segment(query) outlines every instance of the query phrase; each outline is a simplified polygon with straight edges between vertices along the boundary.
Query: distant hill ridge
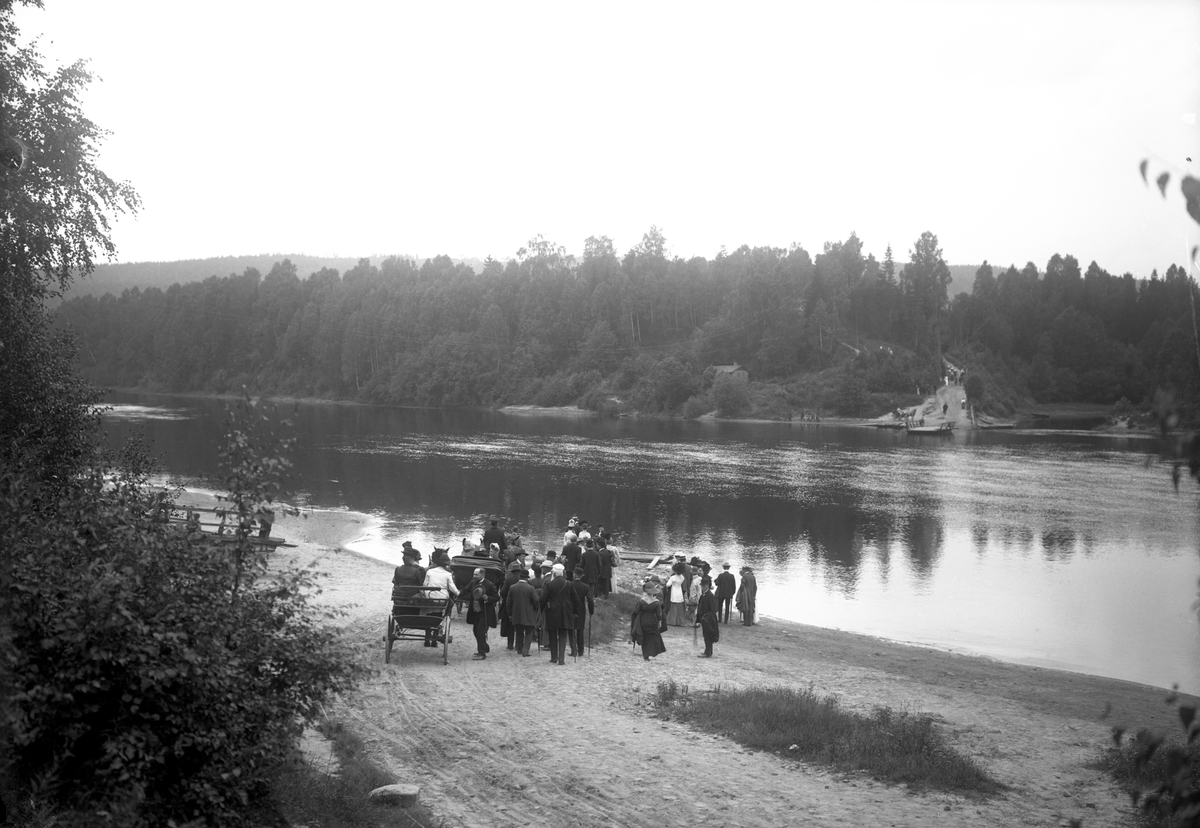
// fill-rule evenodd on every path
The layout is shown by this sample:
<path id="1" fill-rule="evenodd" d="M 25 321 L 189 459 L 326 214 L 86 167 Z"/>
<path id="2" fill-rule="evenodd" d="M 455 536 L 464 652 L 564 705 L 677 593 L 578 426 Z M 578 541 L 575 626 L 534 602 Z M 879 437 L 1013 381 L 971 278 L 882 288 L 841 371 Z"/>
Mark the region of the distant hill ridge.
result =
<path id="1" fill-rule="evenodd" d="M 288 258 L 295 266 L 300 278 L 306 278 L 323 268 L 333 268 L 342 274 L 356 265 L 361 258 L 369 258 L 373 265 L 378 265 L 392 254 L 367 257 L 322 257 L 299 254 L 258 254 L 175 261 L 98 264 L 91 275 L 74 281 L 65 298 L 89 295 L 101 296 L 107 293 L 118 295 L 130 288 L 145 289 L 155 287 L 165 290 L 174 284 L 201 281 L 212 276 L 240 275 L 248 268 L 255 268 L 265 276 L 276 263 Z M 475 258 L 454 259 L 455 263 L 465 262 L 478 273 L 483 270 L 483 260 Z M 395 254 L 402 258 L 412 259 L 419 265 L 424 262 L 424 258 L 403 254 Z"/>
<path id="2" fill-rule="evenodd" d="M 279 261 L 290 259 L 302 279 L 326 267 L 343 273 L 357 265 L 361 257 L 320 257 L 301 254 L 258 254 L 175 261 L 98 264 L 90 277 L 75 280 L 64 298 L 88 295 L 102 296 L 107 293 L 118 295 L 130 288 L 146 289 L 154 287 L 164 290 L 177 283 L 181 284 L 199 281 L 215 276 L 241 275 L 247 268 L 256 268 L 263 276 Z M 971 292 L 978 265 L 949 265 L 952 279 L 948 292 L 950 296 Z M 476 258 L 452 259 L 456 263 L 466 263 L 477 273 L 483 272 L 483 260 Z M 370 256 L 372 264 L 379 265 L 388 255 Z M 419 266 L 426 259 L 397 253 L 402 258 L 412 258 Z M 904 265 L 897 261 L 898 271 Z"/>

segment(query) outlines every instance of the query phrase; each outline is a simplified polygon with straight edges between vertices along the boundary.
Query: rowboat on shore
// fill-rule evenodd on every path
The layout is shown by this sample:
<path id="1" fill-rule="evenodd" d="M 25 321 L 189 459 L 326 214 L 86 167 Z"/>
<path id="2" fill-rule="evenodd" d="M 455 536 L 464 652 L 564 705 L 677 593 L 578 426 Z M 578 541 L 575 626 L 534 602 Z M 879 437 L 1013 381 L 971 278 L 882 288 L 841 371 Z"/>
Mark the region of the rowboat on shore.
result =
<path id="1" fill-rule="evenodd" d="M 913 434 L 949 435 L 954 430 L 955 424 L 952 422 L 946 422 L 936 425 L 913 425 L 911 424 L 907 426 L 907 434 Z"/>

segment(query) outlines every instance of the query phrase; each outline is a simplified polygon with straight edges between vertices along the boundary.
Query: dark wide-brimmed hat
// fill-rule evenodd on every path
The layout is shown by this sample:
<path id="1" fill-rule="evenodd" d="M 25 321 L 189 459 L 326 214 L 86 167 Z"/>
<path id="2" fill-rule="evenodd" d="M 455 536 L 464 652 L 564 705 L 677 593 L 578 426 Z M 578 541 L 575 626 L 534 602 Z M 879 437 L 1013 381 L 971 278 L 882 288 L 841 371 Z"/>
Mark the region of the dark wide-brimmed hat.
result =
<path id="1" fill-rule="evenodd" d="M 422 554 L 417 550 L 410 547 L 412 546 L 406 546 L 402 551 L 402 556 L 404 559 L 408 559 L 412 558 L 419 559 Z"/>
<path id="2" fill-rule="evenodd" d="M 701 566 L 703 565 L 701 561 L 697 556 L 693 556 L 689 562 L 690 565 L 695 566 Z"/>
<path id="3" fill-rule="evenodd" d="M 520 571 L 525 568 L 518 562 L 513 561 L 508 567 L 508 571 L 513 572 Z"/>

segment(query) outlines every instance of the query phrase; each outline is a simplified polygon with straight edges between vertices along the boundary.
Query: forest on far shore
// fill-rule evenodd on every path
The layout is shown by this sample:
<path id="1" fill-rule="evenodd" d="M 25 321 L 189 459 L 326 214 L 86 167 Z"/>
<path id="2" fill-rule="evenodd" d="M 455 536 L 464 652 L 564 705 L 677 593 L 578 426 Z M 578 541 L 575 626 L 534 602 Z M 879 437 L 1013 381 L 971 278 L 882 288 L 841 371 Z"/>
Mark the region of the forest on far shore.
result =
<path id="1" fill-rule="evenodd" d="M 1173 264 L 1146 281 L 1109 273 L 1093 261 L 1084 269 L 1074 256 L 1054 254 L 1041 270 L 1036 264 L 978 267 L 971 292 L 949 297 L 950 272 L 935 234 L 923 232 L 900 263 L 889 246 L 882 262 L 864 252 L 855 233 L 813 255 L 801 246 L 742 248 L 709 259 L 669 257 L 663 233 L 653 226 L 637 246 L 620 256 L 608 237 L 589 237 L 581 260 L 539 236 L 506 262 L 487 258 L 480 271 L 449 258 L 364 260 L 342 273 L 328 267 L 304 275 L 286 258 L 264 274 L 255 269 L 182 285 L 68 299 L 56 310 L 57 320 L 77 334 L 81 372 L 97 385 L 175 392 L 254 393 L 435 407 L 576 404 L 599 411 L 787 418 L 800 411 L 871 417 L 911 403 L 940 383 L 944 356 L 967 368 L 976 406 L 1002 416 L 1030 403 L 1079 402 L 1146 406 L 1156 388 L 1170 389 L 1194 410 L 1200 389 L 1187 269 Z M 732 382 L 710 368 L 736 363 L 750 371 L 750 384 Z"/>

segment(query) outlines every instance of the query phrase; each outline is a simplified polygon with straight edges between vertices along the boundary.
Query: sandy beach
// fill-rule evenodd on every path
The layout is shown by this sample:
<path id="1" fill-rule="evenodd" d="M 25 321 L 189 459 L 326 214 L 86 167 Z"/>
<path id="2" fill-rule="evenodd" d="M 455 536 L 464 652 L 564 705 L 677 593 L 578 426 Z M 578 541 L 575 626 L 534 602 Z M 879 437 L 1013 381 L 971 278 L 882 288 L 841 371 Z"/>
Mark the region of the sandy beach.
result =
<path id="1" fill-rule="evenodd" d="M 552 667 L 545 655 L 524 660 L 500 647 L 485 661 L 472 661 L 473 641 L 466 624 L 455 617 L 449 665 L 443 667 L 440 651 L 398 643 L 390 665 L 383 665 L 383 636 L 390 605 L 390 566 L 340 548 L 360 532 L 366 516 L 321 511 L 307 518 L 283 517 L 275 531 L 299 546 L 281 553 L 326 571 L 321 600 L 346 611 L 341 620 L 379 669 L 354 695 L 338 701 L 329 713 L 350 723 L 397 780 L 421 785 L 421 799 L 451 826 L 689 826 L 698 822 L 736 826 L 835 826 L 868 822 L 892 826 L 1050 826 L 1083 817 L 1087 826 L 1122 826 L 1133 816 L 1128 797 L 1092 765 L 1108 741 L 1111 725 L 1175 731 L 1175 712 L 1163 702 L 1166 691 L 1142 685 L 947 653 L 766 618 L 753 629 L 737 624 L 722 629 L 714 660 L 697 659 L 690 628 L 666 632 L 667 653 L 647 663 L 622 641 L 593 649 L 592 656 Z M 917 792 L 741 748 L 735 742 L 652 716 L 655 683 L 671 678 L 695 692 L 752 685 L 810 686 L 864 712 L 881 705 L 932 715 L 955 748 L 976 759 L 1010 790 L 993 799 L 971 799 L 938 792 Z M 639 581 L 645 564 L 619 569 L 621 583 Z"/>
<path id="2" fill-rule="evenodd" d="M 473 639 L 462 618 L 454 618 L 449 666 L 441 665 L 441 651 L 397 643 L 390 666 L 383 663 L 383 637 L 390 604 L 391 566 L 342 549 L 370 518 L 352 513 L 325 512 L 280 519 L 275 531 L 299 546 L 280 553 L 326 571 L 321 601 L 345 610 L 342 622 L 378 668 L 355 695 L 339 700 L 328 713 L 351 724 L 398 781 L 420 784 L 422 801 L 453 826 L 689 826 L 695 824 L 773 826 L 805 825 L 968 826 L 1058 825 L 1080 817 L 1088 827 L 1128 825 L 1133 815 L 1129 797 L 1093 766 L 1116 725 L 1174 733 L 1178 722 L 1161 689 L 1110 679 L 1004 663 L 766 618 L 757 627 L 725 626 L 713 660 L 699 659 L 690 628 L 671 629 L 665 636 L 668 652 L 648 664 L 625 641 L 594 648 L 591 656 L 557 668 L 544 655 L 523 659 L 499 646 L 485 662 L 472 661 Z M 651 702 L 657 682 L 672 679 L 695 693 L 746 686 L 806 686 L 838 696 L 847 708 L 868 712 L 876 705 L 931 714 L 955 749 L 975 758 L 1010 790 L 991 800 L 909 790 L 746 749 L 729 740 L 654 717 Z M 641 581 L 644 563 L 619 569 L 621 585 Z"/>

